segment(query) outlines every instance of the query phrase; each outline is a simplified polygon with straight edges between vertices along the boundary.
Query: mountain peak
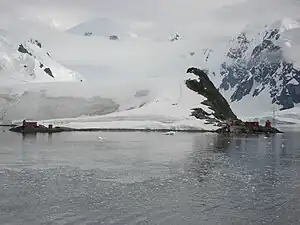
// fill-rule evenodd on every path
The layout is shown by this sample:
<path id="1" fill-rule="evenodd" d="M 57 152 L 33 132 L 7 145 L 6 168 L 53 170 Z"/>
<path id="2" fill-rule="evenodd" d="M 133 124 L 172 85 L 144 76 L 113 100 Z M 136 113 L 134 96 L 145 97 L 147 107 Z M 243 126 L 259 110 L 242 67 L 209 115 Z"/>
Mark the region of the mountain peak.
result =
<path id="1" fill-rule="evenodd" d="M 64 67 L 52 59 L 49 53 L 44 49 L 42 44 L 39 40 L 33 39 L 28 40 L 18 44 L 10 43 L 8 39 L 0 36 L 0 52 L 1 56 L 0 67 L 0 73 L 5 80 L 4 83 L 19 82 L 24 83 L 39 82 L 37 83 L 44 82 L 78 81 L 82 80 L 80 75 Z"/>
<path id="2" fill-rule="evenodd" d="M 239 103 L 247 100 L 249 104 L 263 98 L 268 104 L 269 109 L 275 106 L 282 110 L 292 108 L 300 102 L 300 71 L 291 60 L 285 57 L 283 44 L 287 41 L 282 34 L 291 29 L 299 28 L 299 23 L 295 20 L 287 18 L 264 26 L 250 28 L 250 25 L 229 42 L 225 54 L 215 67 L 216 69 L 209 68 L 209 71 L 214 72 L 220 75 L 221 80 L 219 88 L 233 104 L 234 102 Z"/>

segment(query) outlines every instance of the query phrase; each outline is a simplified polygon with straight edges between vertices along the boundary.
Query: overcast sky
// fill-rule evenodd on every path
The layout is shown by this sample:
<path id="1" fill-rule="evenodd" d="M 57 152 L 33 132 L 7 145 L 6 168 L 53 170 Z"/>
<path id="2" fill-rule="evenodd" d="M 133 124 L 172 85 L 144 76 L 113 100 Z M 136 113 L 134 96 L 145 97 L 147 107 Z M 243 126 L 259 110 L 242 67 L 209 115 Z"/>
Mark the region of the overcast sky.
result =
<path id="1" fill-rule="evenodd" d="M 167 29 L 176 31 L 193 30 L 196 32 L 204 34 L 210 33 L 215 35 L 236 32 L 243 28 L 245 25 L 254 21 L 263 22 L 267 20 L 273 20 L 285 17 L 299 17 L 300 5 L 300 0 L 0 0 L 0 25 L 18 19 L 22 19 L 34 21 L 54 27 L 61 30 L 65 30 L 91 19 L 99 17 L 106 17 L 115 20 L 126 21 L 130 23 L 132 27 L 138 28 L 153 26 L 160 26 L 159 29 Z"/>
<path id="2" fill-rule="evenodd" d="M 6 14 L 6 16 L 19 17 L 24 17 L 33 19 L 37 17 L 45 22 L 47 22 L 52 19 L 57 21 L 63 27 L 71 26 L 78 22 L 92 17 L 105 16 L 111 16 L 131 19 L 148 20 L 181 20 L 194 17 L 196 18 L 206 13 L 207 10 L 225 5 L 245 1 L 243 0 L 208 0 L 210 1 L 199 0 L 136 0 L 72 0 L 1 0 L 0 4 L 1 8 L 1 14 Z"/>

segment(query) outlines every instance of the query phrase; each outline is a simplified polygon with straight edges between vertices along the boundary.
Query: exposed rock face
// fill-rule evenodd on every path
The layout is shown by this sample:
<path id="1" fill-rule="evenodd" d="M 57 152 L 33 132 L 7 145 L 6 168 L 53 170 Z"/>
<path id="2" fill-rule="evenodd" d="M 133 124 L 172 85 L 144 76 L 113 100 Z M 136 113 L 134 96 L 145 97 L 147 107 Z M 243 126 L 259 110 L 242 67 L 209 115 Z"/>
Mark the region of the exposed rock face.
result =
<path id="1" fill-rule="evenodd" d="M 33 57 L 34 58 L 36 58 L 36 56 L 33 56 L 31 52 L 29 52 L 27 48 L 25 48 L 23 44 L 20 44 L 18 50 L 20 53 L 27 54 Z M 37 40 L 36 40 L 31 39 L 27 41 L 32 44 L 38 46 L 36 47 L 42 48 L 42 47 L 41 43 Z M 50 68 L 45 68 L 44 71 L 46 73 L 53 78 L 54 78 L 54 76 Z M 39 67 L 42 68 L 43 68 L 43 63 L 39 62 Z M 26 68 L 27 68 L 27 65 L 23 66 Z"/>
<path id="2" fill-rule="evenodd" d="M 32 55 L 29 51 L 28 53 L 28 51 L 23 45 L 22 43 L 21 46 L 20 44 L 18 50 L 20 53 Z"/>
<path id="3" fill-rule="evenodd" d="M 44 69 L 45 73 L 46 73 L 53 78 L 54 78 L 54 77 L 50 68 L 46 68 Z"/>
<path id="4" fill-rule="evenodd" d="M 42 44 L 37 40 L 30 39 L 29 42 L 31 42 L 31 43 L 36 45 L 40 48 L 42 48 Z"/>
<path id="5" fill-rule="evenodd" d="M 4 78 L 4 82 L 8 84 L 16 82 L 17 83 L 37 82 L 60 81 L 78 81 L 82 80 L 81 76 L 77 73 L 66 68 L 55 61 L 51 58 L 49 53 L 45 50 L 41 42 L 35 39 L 29 39 L 23 42 L 24 43 L 19 43 L 8 35 L 6 36 L 0 36 L 0 75 Z"/>
<path id="6" fill-rule="evenodd" d="M 295 104 L 300 103 L 300 70 L 295 67 L 293 63 L 284 57 L 280 43 L 283 42 L 282 34 L 278 28 L 264 28 L 265 30 L 254 36 L 244 32 L 231 41 L 230 47 L 222 64 L 221 65 L 220 73 L 222 77 L 222 82 L 220 86 L 221 90 L 234 90 L 234 91 L 230 98 L 231 102 L 242 100 L 245 96 L 250 95 L 254 98 L 259 96 L 263 92 L 270 96 L 270 104 L 276 104 L 281 106 L 281 109 L 293 108 Z"/>
<path id="7" fill-rule="evenodd" d="M 91 36 L 92 34 L 92 32 L 86 32 L 85 31 L 84 36 Z"/>
<path id="8" fill-rule="evenodd" d="M 225 98 L 220 93 L 216 88 L 207 75 L 204 71 L 193 67 L 192 67 L 187 70 L 187 73 L 192 73 L 199 77 L 196 79 L 190 79 L 186 80 L 186 84 L 188 88 L 194 91 L 207 98 L 208 99 L 200 103 L 207 106 L 215 112 L 213 115 L 216 118 L 220 120 L 224 120 L 237 119 L 236 115 L 234 114 Z M 204 111 L 201 107 L 194 109 L 192 114 L 197 118 L 202 119 L 209 118 L 210 114 Z"/>
<path id="9" fill-rule="evenodd" d="M 218 133 L 228 133 L 243 134 L 256 134 L 267 133 L 265 134 L 272 133 L 284 133 L 282 132 L 276 128 L 272 127 L 259 126 L 255 127 L 243 125 L 238 126 L 234 127 L 234 129 L 230 128 L 226 126 L 218 129 L 218 130 L 215 131 Z"/>
<path id="10" fill-rule="evenodd" d="M 175 34 L 175 36 L 171 38 L 170 39 L 171 43 L 172 42 L 180 40 L 180 36 L 177 34 Z"/>
<path id="11" fill-rule="evenodd" d="M 114 35 L 112 35 L 108 38 L 111 40 L 119 40 L 118 36 Z"/>

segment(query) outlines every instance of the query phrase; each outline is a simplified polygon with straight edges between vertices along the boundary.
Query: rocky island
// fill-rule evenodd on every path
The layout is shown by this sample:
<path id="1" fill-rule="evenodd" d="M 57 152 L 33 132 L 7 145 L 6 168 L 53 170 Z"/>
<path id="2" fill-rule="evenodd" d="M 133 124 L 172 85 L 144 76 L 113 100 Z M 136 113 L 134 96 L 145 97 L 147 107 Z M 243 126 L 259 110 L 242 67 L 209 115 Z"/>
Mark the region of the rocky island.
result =
<path id="1" fill-rule="evenodd" d="M 192 115 L 199 119 L 205 119 L 209 122 L 213 123 L 217 123 L 222 127 L 216 130 L 217 133 L 244 133 L 248 134 L 263 133 L 283 133 L 276 128 L 272 127 L 270 123 L 268 123 L 264 126 L 259 125 L 258 122 L 245 122 L 241 120 L 235 115 L 227 101 L 217 89 L 204 71 L 195 67 L 187 68 L 187 73 L 192 73 L 198 77 L 198 79 L 190 79 L 186 80 L 186 84 L 188 88 L 192 90 L 205 97 L 208 99 L 200 103 L 207 106 L 214 112 L 212 118 L 212 115 L 204 111 L 201 107 L 192 109 Z"/>

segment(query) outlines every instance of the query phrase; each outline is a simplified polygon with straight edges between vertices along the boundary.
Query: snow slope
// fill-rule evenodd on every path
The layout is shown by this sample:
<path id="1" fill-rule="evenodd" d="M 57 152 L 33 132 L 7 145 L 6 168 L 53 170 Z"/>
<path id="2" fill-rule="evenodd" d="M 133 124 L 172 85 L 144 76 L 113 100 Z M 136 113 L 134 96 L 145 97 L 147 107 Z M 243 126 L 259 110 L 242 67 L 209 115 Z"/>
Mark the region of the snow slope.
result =
<path id="1" fill-rule="evenodd" d="M 73 34 L 84 36 L 82 35 L 89 36 L 99 36 L 108 38 L 111 36 L 115 35 L 122 39 L 129 35 L 127 34 L 128 30 L 128 24 L 126 27 L 126 23 L 119 22 L 108 18 L 98 18 L 90 20 L 77 25 L 66 31 Z"/>
<path id="2" fill-rule="evenodd" d="M 85 117 L 54 120 L 43 121 L 43 123 L 49 123 L 61 126 L 67 126 L 77 128 L 114 128 L 127 129 L 131 128 L 138 129 L 162 129 L 185 130 L 203 130 L 201 129 L 209 130 L 218 129 L 216 125 L 207 123 L 207 121 L 197 119 L 191 115 L 191 109 L 193 108 L 200 107 L 208 113 L 213 113 L 207 106 L 199 104 L 206 99 L 200 95 L 187 88 L 183 80 L 174 80 L 177 82 L 171 82 L 172 85 L 165 90 L 160 89 L 159 91 L 145 102 L 136 107 L 129 108 L 105 115 L 99 116 Z"/>
<path id="3" fill-rule="evenodd" d="M 20 83 L 36 83 L 51 82 L 74 81 L 79 81 L 83 79 L 79 74 L 64 67 L 57 62 L 53 60 L 49 52 L 45 50 L 42 43 L 36 39 L 32 39 L 26 40 L 20 43 L 11 40 L 9 35 L 5 35 L 5 31 L 0 34 L 0 67 L 1 85 L 8 85 Z"/>

